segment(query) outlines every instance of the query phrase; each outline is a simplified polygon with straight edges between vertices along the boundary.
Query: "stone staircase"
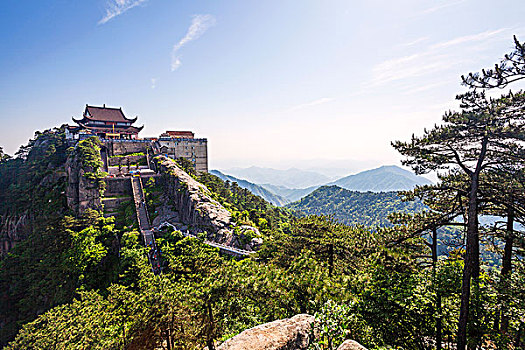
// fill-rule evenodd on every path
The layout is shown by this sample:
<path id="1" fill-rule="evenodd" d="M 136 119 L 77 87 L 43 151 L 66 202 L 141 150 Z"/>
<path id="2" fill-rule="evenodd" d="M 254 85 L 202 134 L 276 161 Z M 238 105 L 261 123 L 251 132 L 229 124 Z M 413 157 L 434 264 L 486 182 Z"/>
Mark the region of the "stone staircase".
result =
<path id="1" fill-rule="evenodd" d="M 141 233 L 143 237 L 145 246 L 149 248 L 148 254 L 148 258 L 152 268 L 153 273 L 156 275 L 160 274 L 162 271 L 160 256 L 160 251 L 157 246 L 152 228 L 151 227 L 146 205 L 145 197 L 142 185 L 141 177 L 133 176 L 131 179 L 132 190 L 138 224 Z"/>

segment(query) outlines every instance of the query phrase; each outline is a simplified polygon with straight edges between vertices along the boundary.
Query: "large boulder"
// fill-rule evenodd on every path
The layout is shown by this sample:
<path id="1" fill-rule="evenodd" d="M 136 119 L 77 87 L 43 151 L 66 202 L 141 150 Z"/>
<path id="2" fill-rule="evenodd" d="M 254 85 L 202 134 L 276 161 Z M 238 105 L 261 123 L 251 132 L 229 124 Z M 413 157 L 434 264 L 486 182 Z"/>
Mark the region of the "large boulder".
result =
<path id="1" fill-rule="evenodd" d="M 365 347 L 353 340 L 346 340 L 339 346 L 337 350 L 367 350 Z"/>
<path id="2" fill-rule="evenodd" d="M 218 347 L 218 350 L 243 350 L 247 349 L 254 350 L 306 350 L 310 342 L 310 335 L 313 324 L 315 320 L 314 316 L 304 314 L 300 314 L 291 318 L 279 320 L 268 323 L 246 330 L 234 337 L 228 340 Z"/>

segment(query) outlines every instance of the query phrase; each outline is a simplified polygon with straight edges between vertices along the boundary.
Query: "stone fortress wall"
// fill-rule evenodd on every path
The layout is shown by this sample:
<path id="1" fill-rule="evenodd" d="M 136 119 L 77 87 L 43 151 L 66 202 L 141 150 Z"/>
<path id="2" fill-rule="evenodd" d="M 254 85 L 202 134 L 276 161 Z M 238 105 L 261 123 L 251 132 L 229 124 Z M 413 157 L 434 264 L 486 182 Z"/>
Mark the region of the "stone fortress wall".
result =
<path id="1" fill-rule="evenodd" d="M 108 152 L 108 156 L 115 156 L 128 154 L 139 153 L 145 153 L 149 145 L 150 149 L 151 147 L 152 141 L 146 140 L 137 141 L 135 140 L 105 140 L 103 143 L 106 148 Z"/>
<path id="2" fill-rule="evenodd" d="M 160 146 L 161 153 L 166 155 L 172 159 L 176 159 L 180 157 L 186 158 L 194 164 L 197 172 L 208 172 L 207 140 L 200 138 L 178 138 L 164 139 L 160 138 L 158 142 Z"/>
<path id="3" fill-rule="evenodd" d="M 136 156 L 116 157 L 140 153 L 152 155 L 157 152 L 159 152 L 173 159 L 182 157 L 193 163 L 197 172 L 208 172 L 208 162 L 207 139 L 203 138 L 182 138 L 161 138 L 157 140 L 104 140 L 103 143 L 106 153 L 103 157 L 107 156 L 107 165 L 110 166 L 126 165 L 128 159 L 131 163 L 135 163 L 146 156 Z"/>

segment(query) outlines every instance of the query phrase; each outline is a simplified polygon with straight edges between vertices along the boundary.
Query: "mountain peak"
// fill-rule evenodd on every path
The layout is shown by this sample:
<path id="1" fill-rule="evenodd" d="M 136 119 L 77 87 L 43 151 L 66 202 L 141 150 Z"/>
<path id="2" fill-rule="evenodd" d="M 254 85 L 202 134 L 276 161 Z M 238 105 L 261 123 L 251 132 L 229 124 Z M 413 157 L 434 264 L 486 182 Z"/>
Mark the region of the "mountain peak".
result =
<path id="1" fill-rule="evenodd" d="M 385 165 L 377 168 L 364 171 L 357 174 L 348 176 L 331 183 L 349 190 L 360 191 L 367 191 L 378 192 L 389 191 L 410 190 L 419 185 L 433 184 L 432 182 L 424 177 L 418 176 L 411 172 L 395 165 Z"/>

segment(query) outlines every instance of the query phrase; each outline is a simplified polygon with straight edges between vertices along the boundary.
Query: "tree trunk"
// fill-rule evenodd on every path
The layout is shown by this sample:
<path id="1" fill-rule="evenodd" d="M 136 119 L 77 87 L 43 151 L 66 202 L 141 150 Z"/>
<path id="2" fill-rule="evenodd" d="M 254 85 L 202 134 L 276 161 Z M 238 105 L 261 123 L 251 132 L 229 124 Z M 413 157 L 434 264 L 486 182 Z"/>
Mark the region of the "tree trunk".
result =
<path id="1" fill-rule="evenodd" d="M 166 339 L 167 349 L 168 350 L 172 350 L 171 335 L 170 329 L 168 327 L 168 329 L 164 331 L 164 338 Z"/>
<path id="2" fill-rule="evenodd" d="M 469 195 L 466 242 L 466 248 L 462 281 L 462 287 L 460 313 L 458 325 L 457 338 L 457 350 L 465 350 L 467 343 L 467 333 L 469 314 L 470 293 L 471 277 L 479 277 L 479 242 L 478 231 L 477 208 L 477 196 L 479 181 L 479 173 L 473 173 L 471 177 L 471 183 Z"/>
<path id="3" fill-rule="evenodd" d="M 213 314 L 212 307 L 210 302 L 208 302 L 206 306 L 207 306 L 208 317 L 209 325 L 208 331 L 206 335 L 206 344 L 208 348 L 208 350 L 215 350 L 214 337 L 214 327 L 215 329 Z"/>
<path id="4" fill-rule="evenodd" d="M 442 321 L 441 298 L 441 294 L 440 287 L 437 282 L 437 264 L 438 260 L 437 245 L 437 228 L 433 226 L 432 237 L 432 256 L 433 278 L 434 286 L 436 295 L 435 306 L 435 313 L 439 315 L 436 319 L 435 329 L 436 345 L 436 350 L 442 350 Z"/>
<path id="5" fill-rule="evenodd" d="M 333 244 L 330 244 L 329 247 L 329 277 L 332 277 L 334 266 L 334 248 Z"/>
<path id="6" fill-rule="evenodd" d="M 518 331 L 516 335 L 514 346 L 515 346 L 515 349 L 519 349 L 519 348 L 521 341 L 521 335 L 524 323 L 522 321 L 519 326 Z"/>
<path id="7" fill-rule="evenodd" d="M 510 281 L 512 270 L 512 255 L 514 235 L 513 229 L 514 223 L 514 214 L 513 210 L 509 206 L 507 216 L 507 224 L 505 242 L 504 252 L 502 260 L 502 269 L 501 271 L 502 287 L 507 288 Z M 506 315 L 507 308 L 507 304 L 505 300 L 501 305 L 501 324 L 500 328 L 501 332 L 507 332 L 508 328 L 509 320 L 507 313 Z"/>

